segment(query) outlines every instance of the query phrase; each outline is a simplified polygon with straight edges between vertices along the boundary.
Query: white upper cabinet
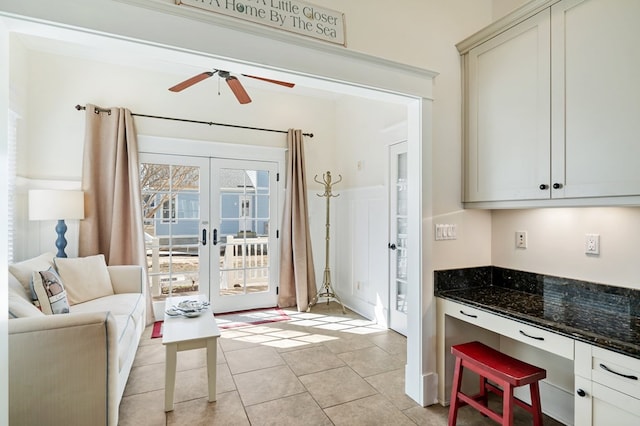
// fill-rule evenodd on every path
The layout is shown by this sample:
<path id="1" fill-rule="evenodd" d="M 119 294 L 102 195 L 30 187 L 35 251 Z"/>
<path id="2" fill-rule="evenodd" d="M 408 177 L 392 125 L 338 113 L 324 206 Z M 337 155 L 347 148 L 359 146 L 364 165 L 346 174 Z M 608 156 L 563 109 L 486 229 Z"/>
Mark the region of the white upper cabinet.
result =
<path id="1" fill-rule="evenodd" d="M 636 76 L 640 65 L 640 0 L 573 0 L 551 1 L 534 0 L 502 20 L 457 45 L 463 56 L 465 116 L 464 120 L 465 152 L 463 201 L 469 206 L 497 208 L 518 206 L 591 205 L 640 204 L 640 79 Z"/>
<path id="2" fill-rule="evenodd" d="M 564 185 L 559 190 L 552 189 L 553 197 L 572 197 L 623 196 L 640 194 L 640 77 L 640 0 L 567 0 L 552 6 L 552 172 L 553 180 Z"/>
<path id="3" fill-rule="evenodd" d="M 471 50 L 468 54 L 467 131 L 466 182 L 465 201 L 515 200 L 549 198 L 549 191 L 538 189 L 542 183 L 548 189 L 549 180 L 550 134 L 550 27 L 549 9 L 515 26 Z"/>

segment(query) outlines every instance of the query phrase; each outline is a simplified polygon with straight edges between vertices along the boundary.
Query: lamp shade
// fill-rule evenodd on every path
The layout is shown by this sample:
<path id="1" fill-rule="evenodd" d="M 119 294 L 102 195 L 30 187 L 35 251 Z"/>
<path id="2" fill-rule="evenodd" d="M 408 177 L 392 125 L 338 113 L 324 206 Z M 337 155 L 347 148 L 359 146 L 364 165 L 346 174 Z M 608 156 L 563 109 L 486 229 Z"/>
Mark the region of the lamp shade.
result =
<path id="1" fill-rule="evenodd" d="M 55 220 L 78 219 L 84 219 L 84 192 L 73 190 L 29 190 L 28 198 L 29 200 L 29 220 Z"/>

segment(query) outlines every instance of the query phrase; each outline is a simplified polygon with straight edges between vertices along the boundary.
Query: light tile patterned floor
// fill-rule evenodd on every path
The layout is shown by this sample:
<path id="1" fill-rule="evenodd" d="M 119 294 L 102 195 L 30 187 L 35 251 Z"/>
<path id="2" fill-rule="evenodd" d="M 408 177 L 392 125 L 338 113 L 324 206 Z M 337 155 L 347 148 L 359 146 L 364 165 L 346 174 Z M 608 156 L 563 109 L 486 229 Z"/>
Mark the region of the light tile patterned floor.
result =
<path id="1" fill-rule="evenodd" d="M 320 303 L 309 313 L 288 312 L 290 321 L 224 330 L 219 340 L 217 374 L 217 402 L 207 402 L 205 349 L 182 352 L 178 355 L 174 412 L 164 413 L 164 349 L 160 339 L 150 339 L 151 327 L 146 330 L 141 342 L 120 408 L 120 426 L 207 425 L 305 425 L 447 425 L 447 408 L 439 405 L 423 408 L 404 394 L 404 366 L 406 362 L 406 338 L 392 331 L 383 329 L 349 311 L 343 315 L 338 304 Z M 458 425 L 490 425 L 495 423 L 467 407 L 460 410 Z M 517 411 L 516 424 L 531 424 L 530 415 Z M 558 424 L 546 417 L 545 424 Z"/>

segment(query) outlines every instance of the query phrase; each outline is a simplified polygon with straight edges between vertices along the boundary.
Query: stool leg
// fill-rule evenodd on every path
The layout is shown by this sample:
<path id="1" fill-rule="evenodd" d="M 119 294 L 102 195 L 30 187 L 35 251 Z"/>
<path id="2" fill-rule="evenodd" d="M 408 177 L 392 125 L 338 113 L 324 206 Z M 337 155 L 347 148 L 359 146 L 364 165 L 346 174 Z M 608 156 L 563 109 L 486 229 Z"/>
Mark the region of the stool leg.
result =
<path id="1" fill-rule="evenodd" d="M 513 397 L 513 388 L 511 384 L 505 382 L 503 386 L 503 401 L 502 426 L 513 426 L 513 404 L 514 406 Z"/>
<path id="2" fill-rule="evenodd" d="M 486 378 L 480 375 L 479 378 L 479 383 L 480 389 L 477 400 L 484 406 L 488 406 L 487 382 Z"/>
<path id="3" fill-rule="evenodd" d="M 534 426 L 542 426 L 543 424 L 542 417 L 541 404 L 539 390 L 539 384 L 536 380 L 536 382 L 530 384 L 531 402 L 533 418 L 533 422 Z"/>
<path id="4" fill-rule="evenodd" d="M 460 390 L 461 383 L 462 379 L 462 358 L 456 358 L 456 362 L 454 370 L 454 374 L 450 402 L 450 408 L 449 413 L 448 426 L 455 426 L 457 419 L 457 411 L 459 407 L 459 400 L 457 395 Z"/>

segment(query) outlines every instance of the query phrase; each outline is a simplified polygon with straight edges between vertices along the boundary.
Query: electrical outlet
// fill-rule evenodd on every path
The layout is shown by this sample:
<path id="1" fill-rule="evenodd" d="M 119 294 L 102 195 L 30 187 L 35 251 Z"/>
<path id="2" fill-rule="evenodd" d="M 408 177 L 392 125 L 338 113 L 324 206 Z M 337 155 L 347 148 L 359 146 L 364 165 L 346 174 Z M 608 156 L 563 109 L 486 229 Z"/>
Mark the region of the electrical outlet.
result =
<path id="1" fill-rule="evenodd" d="M 527 232 L 525 231 L 516 231 L 515 236 L 516 234 L 516 242 L 515 244 L 516 248 L 520 248 L 525 249 L 527 248 Z"/>
<path id="2" fill-rule="evenodd" d="M 600 255 L 600 241 L 599 234 L 585 234 L 585 253 L 589 255 Z"/>

